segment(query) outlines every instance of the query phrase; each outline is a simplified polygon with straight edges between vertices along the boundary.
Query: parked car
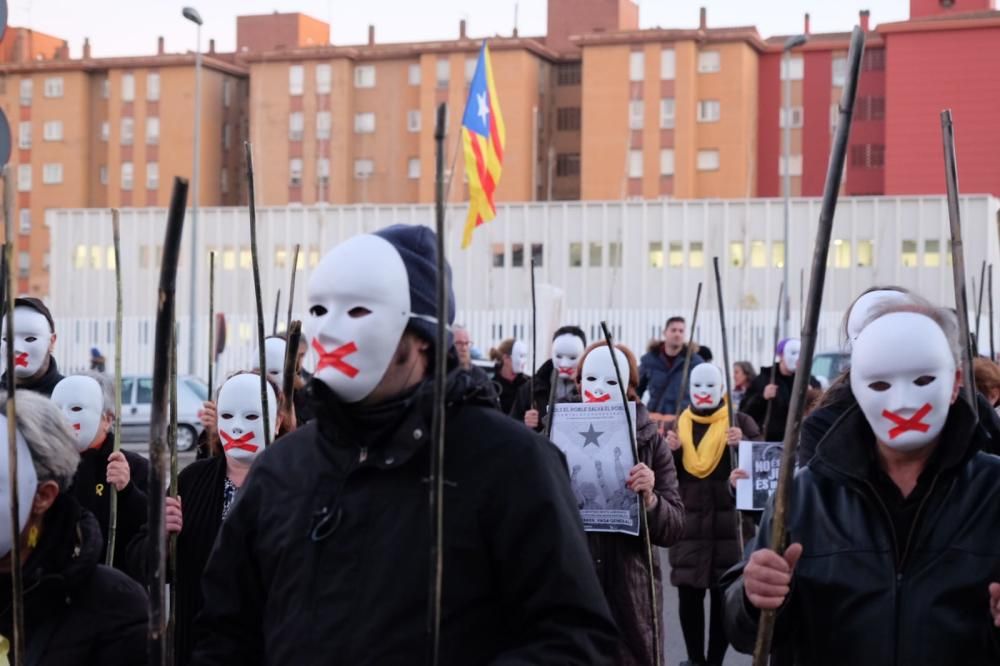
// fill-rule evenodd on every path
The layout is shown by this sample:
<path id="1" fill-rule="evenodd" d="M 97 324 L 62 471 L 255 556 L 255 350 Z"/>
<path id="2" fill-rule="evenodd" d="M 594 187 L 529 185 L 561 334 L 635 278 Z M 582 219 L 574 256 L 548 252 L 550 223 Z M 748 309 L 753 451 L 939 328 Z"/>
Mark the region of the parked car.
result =
<path id="1" fill-rule="evenodd" d="M 149 442 L 153 378 L 147 375 L 141 376 L 131 375 L 122 377 L 122 392 L 121 437 L 123 442 L 134 443 L 145 443 Z M 177 451 L 188 451 L 194 447 L 203 428 L 198 417 L 198 413 L 207 397 L 207 385 L 200 379 L 193 376 L 183 375 L 178 377 L 177 388 L 178 416 Z"/>
<path id="2" fill-rule="evenodd" d="M 850 354 L 842 351 L 834 351 L 818 353 L 814 356 L 812 368 L 812 374 L 819 382 L 822 388 L 826 390 L 835 379 L 850 367 Z"/>

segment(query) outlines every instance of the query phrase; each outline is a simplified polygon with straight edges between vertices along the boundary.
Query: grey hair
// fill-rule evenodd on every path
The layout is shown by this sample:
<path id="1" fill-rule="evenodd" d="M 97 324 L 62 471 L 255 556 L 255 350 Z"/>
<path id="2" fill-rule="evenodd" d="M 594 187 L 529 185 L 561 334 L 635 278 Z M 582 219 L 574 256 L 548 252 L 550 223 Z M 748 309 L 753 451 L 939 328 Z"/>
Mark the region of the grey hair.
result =
<path id="1" fill-rule="evenodd" d="M 80 456 L 76 449 L 76 437 L 59 408 L 49 399 L 29 391 L 18 391 L 16 398 L 16 421 L 18 429 L 26 441 L 39 482 L 54 481 L 58 484 L 61 492 L 69 488 L 79 466 Z M 6 392 L 0 392 L 0 409 L 6 415 L 7 397 Z"/>
<path id="2" fill-rule="evenodd" d="M 115 390 L 114 381 L 108 374 L 90 370 L 85 370 L 74 374 L 77 376 L 82 376 L 89 377 L 95 380 L 100 387 L 102 395 L 103 409 L 103 413 L 113 416 L 115 415 Z"/>
<path id="3" fill-rule="evenodd" d="M 961 346 L 957 314 L 952 310 L 935 306 L 922 296 L 909 292 L 908 297 L 908 302 L 887 303 L 875 308 L 865 323 L 865 327 L 874 321 L 888 314 L 907 312 L 923 315 L 931 319 L 943 331 L 957 368 L 961 366 Z"/>

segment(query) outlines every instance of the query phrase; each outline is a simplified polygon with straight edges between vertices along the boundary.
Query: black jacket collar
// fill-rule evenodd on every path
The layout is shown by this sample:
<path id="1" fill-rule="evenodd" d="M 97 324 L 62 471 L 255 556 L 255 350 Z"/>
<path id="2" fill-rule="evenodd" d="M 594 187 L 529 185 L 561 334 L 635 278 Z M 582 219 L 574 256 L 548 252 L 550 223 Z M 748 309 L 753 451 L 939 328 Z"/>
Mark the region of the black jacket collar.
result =
<path id="1" fill-rule="evenodd" d="M 17 388 L 31 391 L 45 395 L 50 397 L 56 385 L 64 378 L 59 371 L 55 357 L 50 355 L 48 367 L 45 373 L 40 377 L 29 381 L 19 382 Z M 5 371 L 0 378 L 0 383 L 5 388 L 7 375 Z"/>

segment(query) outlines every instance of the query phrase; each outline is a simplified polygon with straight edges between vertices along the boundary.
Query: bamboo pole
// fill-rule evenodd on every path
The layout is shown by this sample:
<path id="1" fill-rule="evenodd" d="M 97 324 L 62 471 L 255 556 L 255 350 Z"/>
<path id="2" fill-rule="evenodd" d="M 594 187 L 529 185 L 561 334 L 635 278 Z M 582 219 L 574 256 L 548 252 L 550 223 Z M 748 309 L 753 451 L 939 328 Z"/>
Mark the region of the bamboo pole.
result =
<path id="1" fill-rule="evenodd" d="M 111 210 L 112 216 L 113 248 L 115 263 L 116 299 L 114 380 L 115 384 L 115 405 L 113 451 L 118 452 L 121 446 L 122 373 L 123 303 L 120 242 L 120 212 L 116 207 Z M 118 495 L 116 487 L 111 483 L 109 502 L 110 506 L 109 524 L 105 564 L 113 567 L 117 535 L 118 509 Z"/>
<path id="2" fill-rule="evenodd" d="M 286 332 L 290 331 L 292 322 L 295 293 L 296 278 L 298 259 L 300 252 L 300 244 L 296 244 L 294 250 L 291 268 L 290 287 L 288 297 L 288 304 L 286 324 Z"/>
<path id="3" fill-rule="evenodd" d="M 216 357 L 215 352 L 215 324 L 214 299 L 215 291 L 214 287 L 215 279 L 215 252 L 210 250 L 209 257 L 209 311 L 208 334 L 208 369 L 207 367 L 208 400 L 214 401 L 214 374 Z"/>
<path id="4" fill-rule="evenodd" d="M 683 366 L 682 370 L 681 381 L 675 407 L 674 423 L 681 413 L 684 398 L 684 394 L 687 388 L 688 376 L 690 368 L 690 364 L 693 353 L 693 340 L 695 333 L 695 329 L 698 317 L 700 302 L 702 291 L 702 284 L 700 281 L 697 286 L 696 296 L 690 332 Z"/>
<path id="5" fill-rule="evenodd" d="M 254 178 L 252 146 L 249 142 L 244 142 L 248 188 L 251 254 L 254 289 L 256 303 L 258 348 L 260 375 L 260 383 L 263 429 L 264 427 L 265 446 L 269 446 L 272 440 L 272 433 L 269 415 L 267 388 L 264 323 L 257 238 Z"/>

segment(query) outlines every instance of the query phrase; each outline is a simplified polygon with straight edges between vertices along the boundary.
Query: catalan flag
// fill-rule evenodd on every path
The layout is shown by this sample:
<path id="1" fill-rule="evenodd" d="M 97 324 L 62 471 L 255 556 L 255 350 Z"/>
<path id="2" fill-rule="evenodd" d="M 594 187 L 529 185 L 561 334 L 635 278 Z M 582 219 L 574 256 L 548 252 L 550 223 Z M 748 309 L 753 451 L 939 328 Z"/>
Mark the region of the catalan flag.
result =
<path id="1" fill-rule="evenodd" d="M 496 217 L 495 192 L 501 177 L 505 139 L 505 127 L 495 86 L 488 49 L 484 40 L 478 59 L 462 121 L 462 137 L 470 196 L 470 206 L 464 230 L 462 248 L 467 248 L 471 242 L 474 229 Z"/>

